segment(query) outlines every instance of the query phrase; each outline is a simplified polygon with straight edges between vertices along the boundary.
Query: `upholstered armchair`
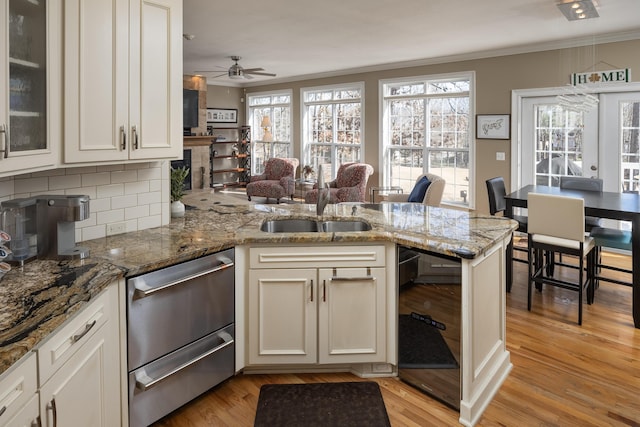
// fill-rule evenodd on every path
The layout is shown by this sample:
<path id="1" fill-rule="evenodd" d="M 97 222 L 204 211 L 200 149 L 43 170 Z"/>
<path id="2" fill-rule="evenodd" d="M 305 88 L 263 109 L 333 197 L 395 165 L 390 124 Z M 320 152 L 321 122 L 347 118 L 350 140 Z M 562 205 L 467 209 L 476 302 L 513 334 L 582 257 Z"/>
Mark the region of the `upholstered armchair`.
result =
<path id="1" fill-rule="evenodd" d="M 345 163 L 340 166 L 335 180 L 328 182 L 330 199 L 328 203 L 351 202 L 365 202 L 366 186 L 370 175 L 373 175 L 373 166 L 362 163 Z M 317 203 L 318 197 L 318 190 L 316 184 L 313 189 L 307 192 L 305 196 L 305 203 Z"/>
<path id="2" fill-rule="evenodd" d="M 430 206 L 439 206 L 442 198 L 446 182 L 443 178 L 437 175 L 429 173 L 421 175 L 416 179 L 416 183 L 413 190 L 408 194 L 389 194 L 383 197 L 383 201 L 390 202 L 415 202 Z M 426 177 L 426 181 L 422 179 Z"/>
<path id="3" fill-rule="evenodd" d="M 281 198 L 288 196 L 293 200 L 293 196 L 295 191 L 295 176 L 299 161 L 295 158 L 271 158 L 266 161 L 264 174 L 252 176 L 246 187 L 246 192 L 249 202 L 252 196 L 257 196 L 269 198 L 274 198 L 278 204 Z"/>

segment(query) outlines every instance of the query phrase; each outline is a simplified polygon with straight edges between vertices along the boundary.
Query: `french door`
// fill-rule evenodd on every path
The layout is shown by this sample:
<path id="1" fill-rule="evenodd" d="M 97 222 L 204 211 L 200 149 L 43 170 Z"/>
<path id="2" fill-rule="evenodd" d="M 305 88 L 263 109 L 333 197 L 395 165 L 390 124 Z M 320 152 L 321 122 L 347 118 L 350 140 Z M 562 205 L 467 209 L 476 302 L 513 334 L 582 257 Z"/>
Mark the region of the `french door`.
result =
<path id="1" fill-rule="evenodd" d="M 599 93 L 599 105 L 587 112 L 572 111 L 561 106 L 554 95 L 545 90 L 544 96 L 520 96 L 517 112 L 520 134 L 512 141 L 513 155 L 519 157 L 512 162 L 512 185 L 514 189 L 529 184 L 558 186 L 561 175 L 573 175 L 602 178 L 604 182 L 604 191 L 640 191 L 640 90 Z"/>

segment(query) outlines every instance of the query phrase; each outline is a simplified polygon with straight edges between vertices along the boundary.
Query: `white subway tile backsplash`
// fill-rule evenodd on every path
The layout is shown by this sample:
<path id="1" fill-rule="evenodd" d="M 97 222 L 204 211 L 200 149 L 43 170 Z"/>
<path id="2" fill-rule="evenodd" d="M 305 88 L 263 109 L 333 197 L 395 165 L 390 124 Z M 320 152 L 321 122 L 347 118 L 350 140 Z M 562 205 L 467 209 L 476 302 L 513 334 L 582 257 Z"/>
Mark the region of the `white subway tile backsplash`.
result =
<path id="1" fill-rule="evenodd" d="M 127 233 L 170 223 L 169 200 L 169 161 L 158 162 L 66 168 L 14 176 L 0 179 L 0 201 L 21 197 L 28 197 L 41 194 L 76 194 L 87 195 L 91 198 L 90 216 L 87 220 L 76 223 L 76 241 L 81 241 L 105 237 L 107 224 L 124 221 Z"/>
<path id="2" fill-rule="evenodd" d="M 137 219 L 149 216 L 149 206 L 147 205 L 143 205 L 141 206 L 137 206 L 133 207 L 125 208 L 125 219 L 127 220 L 136 218 Z"/>
<path id="3" fill-rule="evenodd" d="M 88 173 L 82 175 L 82 186 L 89 186 L 106 185 L 111 183 L 111 173 L 107 172 L 96 172 L 94 173 Z"/>
<path id="4" fill-rule="evenodd" d="M 149 181 L 140 181 L 138 182 L 129 182 L 124 184 L 125 186 L 125 194 L 133 194 L 144 193 L 149 192 Z"/>
<path id="5" fill-rule="evenodd" d="M 98 212 L 96 214 L 96 221 L 98 225 L 102 224 L 106 224 L 120 222 L 124 220 L 124 209 L 116 209 L 108 211 Z"/>
<path id="6" fill-rule="evenodd" d="M 63 190 L 70 187 L 81 187 L 81 175 L 77 174 L 73 175 L 69 175 L 53 176 L 49 177 L 49 190 Z"/>
<path id="7" fill-rule="evenodd" d="M 124 171 L 115 171 L 111 172 L 111 183 L 123 183 L 134 182 L 138 181 L 138 175 L 137 170 L 126 170 Z"/>
<path id="8" fill-rule="evenodd" d="M 97 194 L 96 192 L 98 198 L 124 196 L 124 184 L 120 183 L 121 184 L 115 184 L 99 186 L 97 188 Z"/>
<path id="9" fill-rule="evenodd" d="M 111 209 L 119 209 L 137 206 L 137 202 L 138 198 L 135 194 L 131 195 L 111 197 Z"/>
<path id="10" fill-rule="evenodd" d="M 15 193 L 42 193 L 48 191 L 49 177 L 29 177 L 24 179 L 15 179 Z"/>

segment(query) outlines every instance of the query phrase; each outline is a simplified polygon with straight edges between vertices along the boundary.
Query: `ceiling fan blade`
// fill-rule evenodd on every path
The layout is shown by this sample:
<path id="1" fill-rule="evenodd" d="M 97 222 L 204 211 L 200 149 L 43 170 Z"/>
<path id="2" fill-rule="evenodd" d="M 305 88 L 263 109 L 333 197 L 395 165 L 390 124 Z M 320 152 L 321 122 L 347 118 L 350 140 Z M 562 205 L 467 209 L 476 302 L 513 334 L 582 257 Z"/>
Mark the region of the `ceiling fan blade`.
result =
<path id="1" fill-rule="evenodd" d="M 245 72 L 243 75 L 244 78 L 247 79 L 253 79 L 253 77 Z"/>
<path id="2" fill-rule="evenodd" d="M 215 76 L 209 77 L 212 78 L 216 78 L 226 76 L 228 76 L 228 73 L 223 73 Z"/>
<path id="3" fill-rule="evenodd" d="M 247 68 L 243 68 L 243 69 L 245 73 L 249 72 L 252 73 L 258 71 L 262 71 L 265 69 L 261 68 L 253 68 L 249 69 Z"/>
<path id="4" fill-rule="evenodd" d="M 274 77 L 277 75 L 272 73 L 254 72 L 250 72 L 251 74 L 265 76 L 269 76 Z M 245 71 L 245 75 L 247 73 L 246 69 Z"/>

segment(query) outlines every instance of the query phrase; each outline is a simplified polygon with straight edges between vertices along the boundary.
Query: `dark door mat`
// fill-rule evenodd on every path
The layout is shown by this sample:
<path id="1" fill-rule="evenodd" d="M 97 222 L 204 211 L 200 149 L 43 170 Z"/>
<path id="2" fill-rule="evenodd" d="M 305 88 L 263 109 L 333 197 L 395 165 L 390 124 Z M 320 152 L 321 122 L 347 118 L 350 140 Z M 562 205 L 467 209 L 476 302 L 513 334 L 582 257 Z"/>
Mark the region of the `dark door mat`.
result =
<path id="1" fill-rule="evenodd" d="M 402 369 L 422 369 L 426 368 L 435 369 L 457 369 L 459 365 L 438 329 L 422 320 L 413 318 L 411 315 L 399 315 L 399 336 L 398 367 Z"/>
<path id="2" fill-rule="evenodd" d="M 341 383 L 282 384 L 266 384 L 261 387 L 254 426 L 259 427 L 297 426 L 312 427 L 317 426 L 390 427 L 390 422 L 378 384 L 374 382 L 343 382 Z"/>

